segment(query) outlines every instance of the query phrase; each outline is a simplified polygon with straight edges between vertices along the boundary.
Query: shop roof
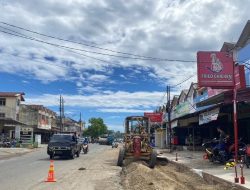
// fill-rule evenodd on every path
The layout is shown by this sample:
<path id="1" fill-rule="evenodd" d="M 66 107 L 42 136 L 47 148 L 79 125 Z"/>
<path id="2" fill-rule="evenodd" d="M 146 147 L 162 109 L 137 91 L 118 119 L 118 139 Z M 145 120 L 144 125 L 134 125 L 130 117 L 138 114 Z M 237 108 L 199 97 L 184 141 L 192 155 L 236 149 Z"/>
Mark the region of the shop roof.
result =
<path id="1" fill-rule="evenodd" d="M 224 42 L 222 47 L 220 51 L 223 52 L 231 52 L 234 48 L 236 43 L 226 42 Z"/>
<path id="2" fill-rule="evenodd" d="M 23 96 L 26 94 L 23 92 L 0 92 L 0 97 L 14 97 L 21 96 L 21 101 L 25 101 Z"/>
<path id="3" fill-rule="evenodd" d="M 211 97 L 203 101 L 196 104 L 197 107 L 207 106 L 209 105 L 221 103 L 228 104 L 228 103 L 232 103 L 233 95 L 233 90 L 227 90 L 229 91 L 225 91 L 217 95 Z M 237 91 L 237 101 L 240 102 L 244 102 L 242 101 L 249 102 L 250 102 L 250 88 L 244 88 L 246 89 L 241 89 Z"/>
<path id="4" fill-rule="evenodd" d="M 220 106 L 221 104 L 222 103 L 217 103 L 219 104 L 216 104 L 205 106 L 196 111 L 192 113 L 189 113 L 178 118 L 173 119 L 172 121 L 186 119 L 188 118 L 197 116 L 201 113 L 207 111 L 209 111 L 215 108 Z"/>
<path id="5" fill-rule="evenodd" d="M 250 35 L 250 20 L 248 20 L 238 40 L 235 46 L 238 47 L 244 47 L 247 42 L 249 41 Z"/>
<path id="6" fill-rule="evenodd" d="M 4 125 L 26 125 L 26 124 L 19 121 L 15 120 L 11 118 L 1 118 L 0 120 L 0 124 L 1 123 Z"/>

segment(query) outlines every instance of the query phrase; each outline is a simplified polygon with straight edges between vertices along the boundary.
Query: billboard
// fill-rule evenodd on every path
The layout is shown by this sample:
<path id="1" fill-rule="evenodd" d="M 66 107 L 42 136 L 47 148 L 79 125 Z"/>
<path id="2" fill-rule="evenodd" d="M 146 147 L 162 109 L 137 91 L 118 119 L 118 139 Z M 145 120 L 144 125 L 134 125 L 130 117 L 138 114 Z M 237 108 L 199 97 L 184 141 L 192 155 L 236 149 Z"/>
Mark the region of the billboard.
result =
<path id="1" fill-rule="evenodd" d="M 197 58 L 198 80 L 198 86 L 201 87 L 224 88 L 232 88 L 234 85 L 234 64 L 232 55 L 225 52 L 209 52 L 199 51 L 201 52 L 197 52 Z"/>
<path id="2" fill-rule="evenodd" d="M 149 118 L 150 122 L 162 122 L 162 120 L 163 114 L 161 113 L 152 113 L 146 112 L 145 111 L 144 116 Z"/>

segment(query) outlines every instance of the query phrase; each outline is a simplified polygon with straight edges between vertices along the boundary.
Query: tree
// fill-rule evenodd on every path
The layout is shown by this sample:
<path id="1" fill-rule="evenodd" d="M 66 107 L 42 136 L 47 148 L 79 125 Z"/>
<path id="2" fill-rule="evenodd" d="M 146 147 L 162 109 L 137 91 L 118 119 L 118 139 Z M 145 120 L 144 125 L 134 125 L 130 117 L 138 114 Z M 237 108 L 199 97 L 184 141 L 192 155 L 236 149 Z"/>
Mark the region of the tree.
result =
<path id="1" fill-rule="evenodd" d="M 101 118 L 93 118 L 89 119 L 89 121 L 90 126 L 89 124 L 88 128 L 82 133 L 86 136 L 90 136 L 95 138 L 98 137 L 103 134 L 107 133 L 107 127 L 104 123 L 103 119 Z"/>

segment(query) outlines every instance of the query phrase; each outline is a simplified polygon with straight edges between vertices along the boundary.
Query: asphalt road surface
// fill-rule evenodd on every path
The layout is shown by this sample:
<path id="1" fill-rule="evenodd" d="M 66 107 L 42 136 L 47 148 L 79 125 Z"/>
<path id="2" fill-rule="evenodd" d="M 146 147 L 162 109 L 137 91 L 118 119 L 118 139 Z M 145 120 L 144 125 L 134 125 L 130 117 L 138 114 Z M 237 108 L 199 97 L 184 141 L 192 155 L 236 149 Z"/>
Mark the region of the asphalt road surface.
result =
<path id="1" fill-rule="evenodd" d="M 0 190 L 45 190 L 49 189 L 64 190 L 69 190 L 73 189 L 76 190 L 80 189 L 91 190 L 105 190 L 122 189 L 121 185 L 120 176 L 121 168 L 116 166 L 117 157 L 118 153 L 118 149 L 113 149 L 109 146 L 93 144 L 90 144 L 90 151 L 86 154 L 81 153 L 80 157 L 73 160 L 67 159 L 55 158 L 54 164 L 55 170 L 55 175 L 57 182 L 53 183 L 44 182 L 47 177 L 50 163 L 49 157 L 46 152 L 46 148 L 40 148 L 33 152 L 6 160 L 0 160 Z"/>

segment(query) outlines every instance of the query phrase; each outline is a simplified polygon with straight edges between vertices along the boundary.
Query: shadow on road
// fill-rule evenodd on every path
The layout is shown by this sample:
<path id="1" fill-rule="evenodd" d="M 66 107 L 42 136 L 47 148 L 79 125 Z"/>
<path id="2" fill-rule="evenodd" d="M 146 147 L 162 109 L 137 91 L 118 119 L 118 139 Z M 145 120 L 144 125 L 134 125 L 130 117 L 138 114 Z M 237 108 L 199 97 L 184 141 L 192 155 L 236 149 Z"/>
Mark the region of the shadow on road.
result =
<path id="1" fill-rule="evenodd" d="M 55 156 L 53 160 L 59 160 L 64 161 L 73 160 L 71 158 L 65 157 L 61 157 L 57 156 L 56 158 Z M 41 161 L 47 161 L 51 159 L 48 157 L 39 159 Z"/>
<path id="2" fill-rule="evenodd" d="M 117 166 L 117 160 L 111 159 L 113 160 L 109 160 L 105 161 L 105 165 L 106 164 L 110 166 Z"/>

